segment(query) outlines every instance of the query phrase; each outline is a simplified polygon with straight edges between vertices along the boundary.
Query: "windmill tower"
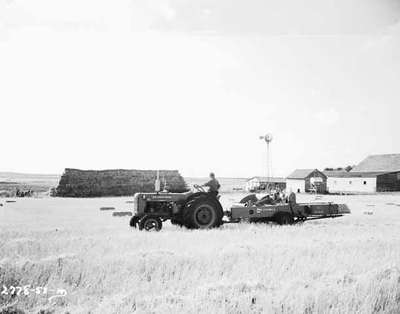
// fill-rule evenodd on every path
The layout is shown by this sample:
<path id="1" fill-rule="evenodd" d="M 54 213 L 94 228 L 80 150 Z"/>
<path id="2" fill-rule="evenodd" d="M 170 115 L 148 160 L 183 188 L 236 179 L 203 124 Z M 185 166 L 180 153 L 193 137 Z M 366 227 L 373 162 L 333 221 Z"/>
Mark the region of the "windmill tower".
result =
<path id="1" fill-rule="evenodd" d="M 272 169 L 270 151 L 270 142 L 271 144 L 273 137 L 271 136 L 273 135 L 269 133 L 267 134 L 259 137 L 260 139 L 265 141 L 267 145 L 267 189 L 269 189 L 271 177 L 272 177 Z"/>

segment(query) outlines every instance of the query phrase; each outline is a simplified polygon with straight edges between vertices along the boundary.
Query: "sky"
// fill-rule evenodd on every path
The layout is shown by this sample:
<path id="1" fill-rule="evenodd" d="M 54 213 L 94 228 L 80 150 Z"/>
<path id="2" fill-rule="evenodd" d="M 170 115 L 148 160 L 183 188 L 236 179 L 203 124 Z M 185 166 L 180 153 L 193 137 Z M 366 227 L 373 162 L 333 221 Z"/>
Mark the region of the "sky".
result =
<path id="1" fill-rule="evenodd" d="M 61 173 L 65 167 L 87 169 L 178 169 L 185 176 L 207 176 L 211 170 L 221 177 L 247 177 L 267 174 L 266 144 L 259 137 L 267 133 L 273 134 L 270 153 L 272 176 L 285 176 L 297 168 L 315 168 L 336 167 L 357 164 L 369 154 L 400 153 L 400 0 L 310 0 L 306 1 L 272 0 L 200 0 L 194 1 L 160 0 L 0 0 L 0 170 L 37 173 Z"/>

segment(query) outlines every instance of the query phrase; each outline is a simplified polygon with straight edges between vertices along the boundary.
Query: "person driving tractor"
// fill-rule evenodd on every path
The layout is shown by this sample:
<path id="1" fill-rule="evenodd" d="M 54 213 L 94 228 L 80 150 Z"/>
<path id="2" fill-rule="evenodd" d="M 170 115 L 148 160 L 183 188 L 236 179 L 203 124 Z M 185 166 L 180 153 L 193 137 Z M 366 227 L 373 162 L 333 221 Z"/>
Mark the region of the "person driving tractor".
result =
<path id="1" fill-rule="evenodd" d="M 207 183 L 203 184 L 204 187 L 208 187 L 209 189 L 209 191 L 207 191 L 211 194 L 215 194 L 213 195 L 218 196 L 219 190 L 221 186 L 220 185 L 218 181 L 215 177 L 215 174 L 211 172 L 209 176 L 210 178 L 210 179 Z"/>

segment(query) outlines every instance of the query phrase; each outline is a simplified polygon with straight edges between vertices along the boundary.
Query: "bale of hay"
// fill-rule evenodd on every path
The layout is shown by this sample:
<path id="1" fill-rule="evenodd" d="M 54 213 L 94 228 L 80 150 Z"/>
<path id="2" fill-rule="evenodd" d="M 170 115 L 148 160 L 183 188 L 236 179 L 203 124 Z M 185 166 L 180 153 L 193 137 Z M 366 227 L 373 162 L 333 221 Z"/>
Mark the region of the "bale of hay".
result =
<path id="1" fill-rule="evenodd" d="M 111 210 L 115 210 L 115 207 L 100 207 L 100 210 L 103 211 Z"/>
<path id="2" fill-rule="evenodd" d="M 138 192 L 154 192 L 154 184 L 157 174 L 157 170 L 125 170 L 121 169 L 113 170 L 103 170 L 99 171 L 93 170 L 80 170 L 67 168 L 61 177 L 56 192 L 56 196 L 63 197 L 90 197 L 113 196 L 131 196 Z M 166 182 L 169 191 L 174 192 L 182 192 L 187 191 L 187 187 L 183 178 L 177 170 L 160 170 L 160 177 L 163 188 Z"/>
<path id="3" fill-rule="evenodd" d="M 121 211 L 119 212 L 113 212 L 112 216 L 117 217 L 127 216 L 131 216 L 133 215 L 132 212 L 128 211 Z"/>

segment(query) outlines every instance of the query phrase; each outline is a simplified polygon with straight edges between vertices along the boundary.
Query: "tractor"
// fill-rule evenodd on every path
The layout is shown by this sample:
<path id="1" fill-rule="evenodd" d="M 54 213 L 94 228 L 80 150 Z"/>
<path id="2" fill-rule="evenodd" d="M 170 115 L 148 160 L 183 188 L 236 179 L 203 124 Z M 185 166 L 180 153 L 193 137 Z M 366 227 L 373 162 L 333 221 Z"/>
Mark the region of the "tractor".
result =
<path id="1" fill-rule="evenodd" d="M 219 227 L 223 222 L 224 213 L 218 197 L 213 194 L 206 192 L 204 188 L 198 185 L 193 185 L 193 191 L 182 193 L 159 192 L 149 193 L 136 193 L 133 200 L 134 210 L 134 214 L 130 221 L 130 227 L 137 227 L 141 230 L 151 231 L 152 230 L 159 231 L 162 227 L 162 222 L 170 219 L 172 224 L 186 227 L 190 229 L 206 229 Z"/>
<path id="2" fill-rule="evenodd" d="M 172 224 L 183 226 L 189 229 L 207 229 L 220 227 L 223 223 L 237 223 L 242 221 L 255 222 L 275 222 L 281 225 L 285 225 L 310 220 L 341 217 L 351 212 L 346 204 L 335 204 L 331 202 L 296 203 L 296 196 L 292 193 L 286 201 L 274 202 L 267 196 L 258 200 L 255 194 L 244 197 L 238 204 L 233 205 L 225 213 L 217 195 L 207 192 L 204 188 L 198 185 L 194 185 L 192 191 L 181 193 L 160 192 L 160 183 L 158 174 L 154 193 L 135 193 L 133 201 L 133 215 L 129 223 L 131 227 L 137 227 L 141 230 L 150 231 L 161 231 L 163 221 L 170 220 Z M 229 220 L 223 220 L 225 215 Z"/>

